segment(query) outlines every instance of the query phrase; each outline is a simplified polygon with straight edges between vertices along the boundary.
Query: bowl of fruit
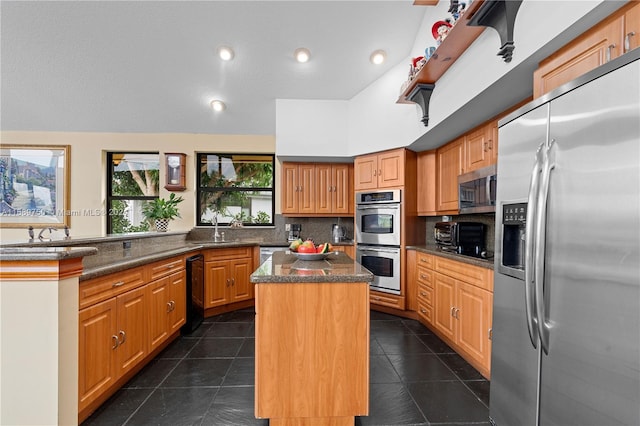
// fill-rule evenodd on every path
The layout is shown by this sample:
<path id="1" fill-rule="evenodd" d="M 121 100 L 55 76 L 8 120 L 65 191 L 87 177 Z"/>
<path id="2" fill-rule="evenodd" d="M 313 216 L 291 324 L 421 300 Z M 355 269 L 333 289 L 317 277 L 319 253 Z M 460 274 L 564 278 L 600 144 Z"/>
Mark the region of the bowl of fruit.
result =
<path id="1" fill-rule="evenodd" d="M 292 242 L 289 247 L 290 251 L 299 259 L 304 260 L 322 260 L 332 254 L 332 247 L 330 243 L 324 243 L 316 245 L 312 240 L 308 239 L 304 241 L 299 239 Z"/>

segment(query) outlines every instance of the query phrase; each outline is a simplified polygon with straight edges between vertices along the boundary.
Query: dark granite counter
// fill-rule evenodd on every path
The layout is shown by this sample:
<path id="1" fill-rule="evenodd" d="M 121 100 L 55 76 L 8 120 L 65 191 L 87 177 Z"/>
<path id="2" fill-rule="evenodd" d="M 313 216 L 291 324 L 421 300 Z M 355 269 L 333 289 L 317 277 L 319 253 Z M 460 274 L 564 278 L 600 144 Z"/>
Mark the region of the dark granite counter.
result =
<path id="1" fill-rule="evenodd" d="M 373 281 L 373 274 L 343 252 L 335 252 L 329 255 L 325 260 L 307 261 L 298 259 L 293 253 L 286 251 L 277 251 L 255 271 L 250 278 L 252 283 L 294 283 L 369 282 Z"/>
<path id="2" fill-rule="evenodd" d="M 23 261 L 46 260 L 59 260 L 75 258 L 95 255 L 99 251 L 95 248 L 91 247 L 0 247 L 0 261 Z"/>
<path id="3" fill-rule="evenodd" d="M 494 270 L 494 259 L 492 258 L 487 259 L 479 258 L 472 257 L 444 251 L 438 248 L 434 245 L 422 245 L 418 246 L 406 246 L 407 250 L 414 250 L 429 254 L 435 255 L 458 261 L 465 263 L 490 269 Z"/>

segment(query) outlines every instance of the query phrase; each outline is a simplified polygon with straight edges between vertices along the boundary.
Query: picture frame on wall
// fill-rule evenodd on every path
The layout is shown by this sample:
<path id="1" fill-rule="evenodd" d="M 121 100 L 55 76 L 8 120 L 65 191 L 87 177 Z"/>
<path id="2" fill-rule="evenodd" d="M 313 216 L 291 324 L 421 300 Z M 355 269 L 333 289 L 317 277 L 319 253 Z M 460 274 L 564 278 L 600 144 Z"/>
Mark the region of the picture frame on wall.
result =
<path id="1" fill-rule="evenodd" d="M 31 226 L 38 228 L 70 226 L 70 218 L 73 214 L 70 209 L 70 145 L 19 145 L 3 144 L 0 149 L 0 227 L 7 228 L 25 228 Z"/>

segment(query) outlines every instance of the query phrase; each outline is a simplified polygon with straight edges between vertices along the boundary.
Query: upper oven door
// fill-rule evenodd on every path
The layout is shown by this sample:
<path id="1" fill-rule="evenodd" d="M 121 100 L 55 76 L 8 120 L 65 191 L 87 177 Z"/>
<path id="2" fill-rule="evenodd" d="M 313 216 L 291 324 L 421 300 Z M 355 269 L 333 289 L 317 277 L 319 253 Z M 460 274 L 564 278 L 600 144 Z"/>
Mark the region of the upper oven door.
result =
<path id="1" fill-rule="evenodd" d="M 356 238 L 358 243 L 367 244 L 400 246 L 400 210 L 401 206 L 398 202 L 393 204 L 379 205 L 358 205 L 356 208 Z"/>

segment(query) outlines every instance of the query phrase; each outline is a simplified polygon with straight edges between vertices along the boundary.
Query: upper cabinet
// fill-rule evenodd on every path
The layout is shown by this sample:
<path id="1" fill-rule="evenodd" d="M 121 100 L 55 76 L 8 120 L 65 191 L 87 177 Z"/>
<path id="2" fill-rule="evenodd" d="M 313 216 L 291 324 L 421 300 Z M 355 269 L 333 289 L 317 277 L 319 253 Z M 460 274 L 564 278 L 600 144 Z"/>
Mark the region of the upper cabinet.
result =
<path id="1" fill-rule="evenodd" d="M 316 216 L 333 215 L 353 215 L 353 166 L 349 164 L 315 163 L 295 163 L 283 162 L 282 167 L 282 184 L 281 209 L 283 214 L 310 215 Z"/>
<path id="2" fill-rule="evenodd" d="M 457 213 L 459 208 L 458 203 L 458 185 L 457 178 L 463 171 L 464 141 L 464 137 L 437 149 L 437 176 L 436 180 L 437 184 L 437 203 L 436 207 L 438 213 Z"/>
<path id="3" fill-rule="evenodd" d="M 370 154 L 357 157 L 354 162 L 354 174 L 355 178 L 354 187 L 355 191 L 362 190 L 397 187 L 405 185 L 405 150 L 403 148 L 374 154 Z"/>
<path id="4" fill-rule="evenodd" d="M 539 67 L 534 73 L 534 98 L 538 97 L 633 49 L 638 47 L 640 36 L 640 3 L 632 1 L 617 12 L 584 33 L 540 63 Z"/>
<path id="5" fill-rule="evenodd" d="M 464 163 L 462 168 L 464 173 L 470 172 L 474 170 L 495 164 L 497 155 L 493 155 L 497 147 L 494 147 L 495 143 L 493 133 L 493 123 L 478 128 L 464 136 Z"/>

